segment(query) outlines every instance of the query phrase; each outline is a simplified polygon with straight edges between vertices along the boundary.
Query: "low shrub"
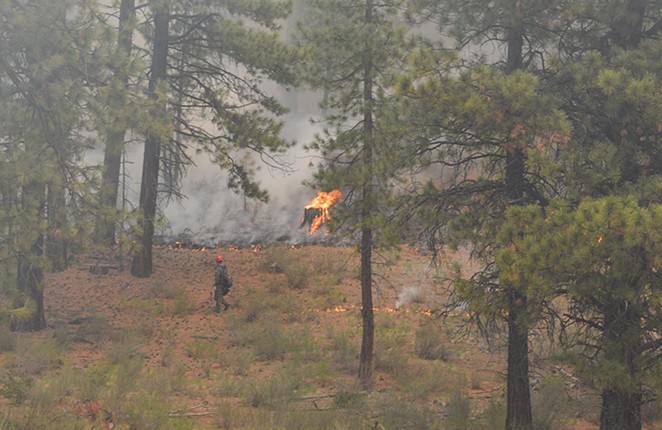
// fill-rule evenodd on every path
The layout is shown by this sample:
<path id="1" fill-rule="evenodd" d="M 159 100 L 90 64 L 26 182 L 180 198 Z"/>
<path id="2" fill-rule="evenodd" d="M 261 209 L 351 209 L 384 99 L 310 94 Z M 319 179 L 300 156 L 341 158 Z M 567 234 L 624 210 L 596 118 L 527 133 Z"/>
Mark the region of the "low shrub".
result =
<path id="1" fill-rule="evenodd" d="M 394 429 L 399 429 L 436 430 L 444 428 L 440 424 L 433 411 L 424 406 L 416 404 L 405 398 L 393 396 L 388 396 L 379 404 L 379 410 L 381 413 L 378 419 L 383 428 Z"/>
<path id="2" fill-rule="evenodd" d="M 447 416 L 445 422 L 447 428 L 455 430 L 468 430 L 471 428 L 470 423 L 470 400 L 466 395 L 464 391 L 461 387 L 457 386 L 452 389 L 447 406 Z"/>
<path id="3" fill-rule="evenodd" d="M 0 326 L 0 353 L 15 351 L 17 344 L 17 334 L 11 331 L 5 326 Z"/>
<path id="4" fill-rule="evenodd" d="M 0 375 L 0 395 L 16 404 L 20 404 L 26 401 L 29 397 L 30 391 L 34 384 L 34 380 L 30 377 L 23 374 L 12 372 L 7 372 Z"/>
<path id="5" fill-rule="evenodd" d="M 256 380 L 248 380 L 245 382 L 244 397 L 249 405 L 255 407 L 267 406 L 272 407 L 279 406 L 283 406 L 289 403 L 292 399 L 296 397 L 296 390 L 301 382 L 301 376 L 295 368 L 290 370 L 286 370 L 277 375 L 263 379 Z"/>
<path id="6" fill-rule="evenodd" d="M 61 357 L 64 349 L 54 339 L 40 340 L 31 340 L 20 338 L 13 356 L 13 366 L 20 372 L 30 375 L 36 375 L 47 369 L 61 366 Z"/>
<path id="7" fill-rule="evenodd" d="M 280 322 L 273 321 L 267 322 L 259 329 L 253 341 L 253 352 L 258 359 L 265 361 L 278 360 L 282 360 L 290 349 L 290 341 L 285 332 Z"/>
<path id="8" fill-rule="evenodd" d="M 452 352 L 448 345 L 448 341 L 442 337 L 439 328 L 432 324 L 423 324 L 417 331 L 415 337 L 415 353 L 417 357 L 426 360 L 436 360 L 449 361 L 452 356 Z"/>
<path id="9" fill-rule="evenodd" d="M 541 430 L 560 430 L 567 426 L 568 420 L 568 416 L 562 411 L 567 411 L 568 396 L 566 395 L 563 377 L 553 375 L 545 378 L 539 390 L 535 392 L 532 397 L 533 423 L 534 428 Z"/>
<path id="10" fill-rule="evenodd" d="M 191 314 L 195 309 L 195 305 L 189 298 L 185 291 L 181 291 L 174 297 L 174 311 L 175 315 L 180 316 L 186 316 Z"/>
<path id="11" fill-rule="evenodd" d="M 358 370 L 358 360 L 360 348 L 359 342 L 359 338 L 346 332 L 344 332 L 337 334 L 330 329 L 327 333 L 327 337 L 329 338 L 330 347 L 334 363 L 338 369 L 349 374 L 355 374 Z"/>

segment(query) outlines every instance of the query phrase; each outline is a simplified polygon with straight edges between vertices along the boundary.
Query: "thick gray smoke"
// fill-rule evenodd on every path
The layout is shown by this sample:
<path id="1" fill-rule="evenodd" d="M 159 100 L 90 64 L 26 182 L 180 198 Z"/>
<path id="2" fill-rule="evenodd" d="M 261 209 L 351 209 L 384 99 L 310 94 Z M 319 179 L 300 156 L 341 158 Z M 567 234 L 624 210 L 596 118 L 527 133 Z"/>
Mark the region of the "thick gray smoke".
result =
<path id="1" fill-rule="evenodd" d="M 199 244 L 224 243 L 267 243 L 277 241 L 301 243 L 313 240 L 305 229 L 300 228 L 304 207 L 317 193 L 303 185 L 303 180 L 311 178 L 315 155 L 304 151 L 301 146 L 312 139 L 316 130 L 310 124 L 307 117 L 303 115 L 287 117 L 283 138 L 297 140 L 297 144 L 284 159 L 293 167 L 293 173 L 287 173 L 262 166 L 258 175 L 258 182 L 269 192 L 270 198 L 268 204 L 245 199 L 227 188 L 227 173 L 222 171 L 202 155 L 195 158 L 196 166 L 190 169 L 184 181 L 182 192 L 187 198 L 172 202 L 163 210 L 168 223 L 161 233 L 165 237 L 184 237 Z"/>

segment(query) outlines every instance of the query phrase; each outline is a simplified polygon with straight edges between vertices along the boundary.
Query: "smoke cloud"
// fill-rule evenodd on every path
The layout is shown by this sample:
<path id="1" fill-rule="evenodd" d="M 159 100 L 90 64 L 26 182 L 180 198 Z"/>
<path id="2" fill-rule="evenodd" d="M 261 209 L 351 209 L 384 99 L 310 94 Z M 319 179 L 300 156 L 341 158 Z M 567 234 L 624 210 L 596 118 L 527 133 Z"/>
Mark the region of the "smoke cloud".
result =
<path id="1" fill-rule="evenodd" d="M 422 290 L 418 287 L 407 287 L 399 292 L 395 305 L 396 309 L 398 309 L 401 307 L 410 305 L 414 303 L 424 303 L 426 299 L 425 295 Z"/>
<path id="2" fill-rule="evenodd" d="M 307 115 L 298 114 L 286 118 L 282 137 L 298 142 L 283 159 L 292 166 L 293 172 L 287 173 L 261 165 L 257 179 L 261 186 L 269 192 L 269 202 L 264 203 L 246 199 L 227 188 L 227 174 L 202 155 L 193 157 L 196 165 L 189 169 L 182 185 L 182 192 L 186 197 L 180 201 L 173 201 L 162 210 L 168 223 L 161 233 L 165 237 L 184 237 L 199 244 L 226 243 L 267 243 L 277 241 L 300 243 L 313 240 L 305 229 L 300 229 L 304 207 L 317 193 L 303 185 L 303 181 L 312 177 L 315 154 L 303 151 L 303 145 L 311 141 L 317 130 L 309 123 Z"/>

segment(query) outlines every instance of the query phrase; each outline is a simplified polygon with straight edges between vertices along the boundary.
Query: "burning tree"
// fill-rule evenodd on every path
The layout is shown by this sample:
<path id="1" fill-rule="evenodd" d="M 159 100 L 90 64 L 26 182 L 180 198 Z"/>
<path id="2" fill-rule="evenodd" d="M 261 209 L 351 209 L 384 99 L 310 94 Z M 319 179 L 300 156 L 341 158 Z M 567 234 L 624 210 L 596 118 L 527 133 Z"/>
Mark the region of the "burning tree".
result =
<path id="1" fill-rule="evenodd" d="M 308 225 L 310 234 L 314 234 L 324 222 L 330 219 L 329 208 L 343 195 L 338 189 L 328 192 L 320 191 L 304 208 L 304 215 L 301 226 Z"/>
<path id="2" fill-rule="evenodd" d="M 386 243 L 397 235 L 386 233 L 388 229 L 399 227 L 386 221 L 387 215 L 382 211 L 389 196 L 391 179 L 398 176 L 397 168 L 404 158 L 398 156 L 395 122 L 385 111 L 391 105 L 386 88 L 393 83 L 391 71 L 402 66 L 398 61 L 411 48 L 405 42 L 406 30 L 399 26 L 398 2 L 366 0 L 306 0 L 308 17 L 299 27 L 298 39 L 311 54 L 303 78 L 314 88 L 324 91 L 325 96 L 320 105 L 324 113 L 325 129 L 307 147 L 318 152 L 322 160 L 315 175 L 314 185 L 324 189 L 341 188 L 348 191 L 343 197 L 342 212 L 338 214 L 345 234 L 358 239 L 363 328 L 358 376 L 361 385 L 368 387 L 372 384 L 373 370 L 374 319 L 372 300 L 373 276 L 373 249 Z M 316 227 L 313 220 L 323 221 L 328 214 L 321 208 L 305 208 L 304 221 L 310 220 L 312 232 Z"/>

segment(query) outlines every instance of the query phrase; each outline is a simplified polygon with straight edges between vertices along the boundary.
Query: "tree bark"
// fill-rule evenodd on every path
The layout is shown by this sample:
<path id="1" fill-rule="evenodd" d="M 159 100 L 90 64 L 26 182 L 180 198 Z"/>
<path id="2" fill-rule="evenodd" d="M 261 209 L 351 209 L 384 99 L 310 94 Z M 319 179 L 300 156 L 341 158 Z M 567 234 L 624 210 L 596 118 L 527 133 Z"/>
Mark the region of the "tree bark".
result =
<path id="1" fill-rule="evenodd" d="M 508 295 L 509 307 L 509 312 L 507 320 L 508 334 L 507 381 L 506 430 L 531 430 L 533 425 L 532 420 L 532 409 L 530 393 L 529 376 L 528 335 L 529 329 L 527 324 L 521 317 L 526 309 L 527 300 L 526 295 L 507 286 L 504 286 Z M 520 148 L 510 150 L 507 154 L 506 179 L 507 193 L 509 200 L 509 204 L 522 204 L 524 196 L 524 156 Z"/>
<path id="2" fill-rule="evenodd" d="M 373 80 L 372 76 L 373 66 L 369 45 L 370 34 L 366 34 L 366 50 L 363 61 L 363 84 L 364 120 L 363 128 L 364 136 L 363 149 L 364 153 L 363 162 L 368 172 L 362 192 L 362 212 L 361 216 L 364 227 L 362 226 L 360 251 L 361 255 L 361 270 L 360 274 L 362 299 L 362 324 L 363 328 L 360 361 L 359 366 L 359 382 L 365 387 L 372 386 L 374 345 L 374 315 L 372 295 L 372 266 L 373 232 L 369 222 L 374 209 L 373 205 L 372 172 L 374 136 L 373 111 Z M 372 0 L 366 0 L 365 22 L 368 26 L 373 20 Z"/>
<path id="3" fill-rule="evenodd" d="M 361 269 L 360 273 L 361 283 L 362 309 L 362 338 L 358 377 L 361 385 L 368 388 L 372 385 L 373 369 L 374 343 L 374 313 L 372 295 L 372 270 L 371 265 L 372 243 L 372 230 L 366 229 L 362 231 L 361 248 Z"/>
<path id="4" fill-rule="evenodd" d="M 38 262 L 43 255 L 44 239 L 43 234 L 39 233 L 32 240 L 32 244 L 29 249 L 20 249 L 17 258 L 17 290 L 31 299 L 35 306 L 33 313 L 27 319 L 13 320 L 10 328 L 15 331 L 37 331 L 45 328 L 46 324 L 44 308 L 44 278 L 43 269 Z M 40 183 L 34 182 L 23 187 L 23 211 L 37 214 L 34 218 L 38 219 L 43 216 L 45 192 L 45 186 Z M 18 305 L 25 306 L 25 302 Z"/>
<path id="5" fill-rule="evenodd" d="M 633 49 L 639 44 L 643 37 L 644 20 L 646 12 L 646 6 L 648 2 L 645 0 L 628 0 L 625 5 L 625 9 L 624 13 L 616 15 L 616 19 L 612 25 L 612 30 L 615 42 L 618 46 L 626 50 Z"/>
<path id="6" fill-rule="evenodd" d="M 528 337 L 529 328 L 520 316 L 526 311 L 527 298 L 525 294 L 514 290 L 506 285 L 505 287 L 509 302 L 509 312 L 507 321 L 508 329 L 507 392 L 506 419 L 505 430 L 531 430 L 533 426 L 529 379 Z M 525 193 L 524 189 L 525 181 L 525 154 L 517 142 L 509 142 L 506 151 L 505 183 L 508 200 L 508 205 L 519 205 L 524 204 Z M 521 1 L 516 1 L 512 13 L 512 23 L 507 32 L 508 49 L 507 56 L 506 72 L 511 73 L 523 68 L 523 53 L 524 39 L 523 35 Z"/>
<path id="7" fill-rule="evenodd" d="M 52 271 L 57 272 L 65 271 L 68 266 L 67 243 L 62 234 L 62 229 L 66 223 L 66 208 L 65 193 L 64 188 L 52 185 L 48 187 L 47 196 L 48 198 L 47 211 L 49 230 L 45 248 L 47 256 L 52 265 Z"/>
<path id="8" fill-rule="evenodd" d="M 627 371 L 630 380 L 620 380 L 614 385 L 605 387 L 602 392 L 602 402 L 600 420 L 600 430 L 642 430 L 641 414 L 642 390 L 635 376 L 640 373 L 636 358 L 641 356 L 641 349 L 640 316 L 636 310 L 636 306 L 625 300 L 615 300 L 607 305 L 604 314 L 604 349 L 605 359 L 616 364 L 622 369 Z"/>
<path id="9" fill-rule="evenodd" d="M 118 199 L 118 190 L 120 181 L 121 161 L 126 131 L 126 125 L 122 122 L 108 133 L 104 156 L 104 162 L 102 176 L 102 183 L 100 191 L 100 198 L 101 210 L 96 218 L 95 235 L 95 240 L 110 245 L 114 244 L 116 235 L 114 213 L 117 207 Z M 119 16 L 118 50 L 124 58 L 128 59 L 131 53 L 133 30 L 130 24 L 135 8 L 135 0 L 121 0 Z M 116 77 L 126 86 L 129 81 L 129 75 L 126 69 L 126 63 L 116 72 Z"/>
<path id="10" fill-rule="evenodd" d="M 526 307 L 526 298 L 522 295 L 513 291 L 511 302 L 511 308 L 508 315 L 508 347 L 507 370 L 507 397 L 506 430 L 532 430 L 532 410 L 530 396 L 528 342 L 528 328 L 523 324 L 521 313 Z"/>
<path id="11" fill-rule="evenodd" d="M 631 381 L 619 381 L 618 386 L 608 386 L 603 389 L 600 422 L 600 430 L 642 430 L 641 416 L 642 389 L 636 377 L 641 371 L 636 358 L 640 356 L 642 347 L 641 332 L 641 318 L 636 305 L 622 299 L 614 299 L 605 305 L 604 321 L 605 359 L 616 363 L 630 374 Z M 612 33 L 616 45 L 626 50 L 635 49 L 643 38 L 644 20 L 647 2 L 643 0 L 630 0 L 624 3 L 625 12 L 618 15 L 612 25 Z M 639 169 L 630 169 L 630 180 L 636 180 L 639 174 Z M 629 281 L 633 283 L 624 288 L 636 287 L 636 281 Z"/>
<path id="12" fill-rule="evenodd" d="M 18 278 L 17 280 L 18 290 L 24 293 L 34 302 L 35 306 L 34 312 L 27 319 L 15 320 L 10 324 L 13 331 L 37 331 L 46 328 L 46 324 L 44 308 L 44 276 L 42 268 L 35 264 L 31 260 L 31 256 L 40 256 L 42 252 L 43 241 L 40 237 L 33 246 L 31 251 L 31 255 L 19 255 L 18 260 Z"/>
<path id="13" fill-rule="evenodd" d="M 141 246 L 138 252 L 133 258 L 131 270 L 132 275 L 138 277 L 150 277 L 153 271 L 152 262 L 152 251 L 157 198 L 157 191 L 159 171 L 161 136 L 154 132 L 148 132 L 145 142 L 140 199 L 140 206 L 142 210 L 142 235 Z M 168 48 L 169 13 L 167 9 L 158 9 L 155 13 L 155 34 L 149 90 L 150 94 L 157 105 L 155 109 L 154 121 L 162 121 L 166 114 L 165 101 L 159 101 L 156 92 L 158 85 L 166 76 Z"/>
<path id="14" fill-rule="evenodd" d="M 642 430 L 641 413 L 641 405 L 642 397 L 640 393 L 634 393 L 619 389 L 611 388 L 603 389 L 601 396 L 602 402 L 600 420 L 600 430 Z"/>

